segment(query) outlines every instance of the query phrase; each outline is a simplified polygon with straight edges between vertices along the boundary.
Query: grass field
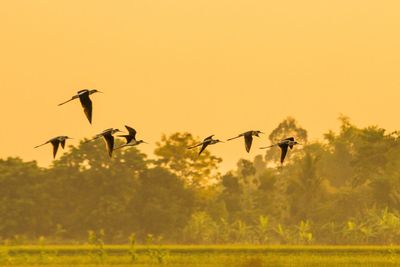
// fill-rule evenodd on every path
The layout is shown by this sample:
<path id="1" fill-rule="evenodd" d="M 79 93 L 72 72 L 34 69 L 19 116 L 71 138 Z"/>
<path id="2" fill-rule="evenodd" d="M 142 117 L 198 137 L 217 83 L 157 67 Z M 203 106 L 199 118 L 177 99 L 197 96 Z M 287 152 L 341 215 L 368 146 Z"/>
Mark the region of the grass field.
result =
<path id="1" fill-rule="evenodd" d="M 181 266 L 215 267 L 220 266 L 247 267 L 276 266 L 400 266 L 400 247 L 396 246 L 381 247 L 377 246 L 363 246 L 359 247 L 353 246 L 137 246 L 133 247 L 123 246 L 107 246 L 103 247 L 77 246 L 9 246 L 0 248 L 0 266 L 72 266 L 76 267 L 85 266 L 139 266 L 143 267 L 158 266 Z"/>

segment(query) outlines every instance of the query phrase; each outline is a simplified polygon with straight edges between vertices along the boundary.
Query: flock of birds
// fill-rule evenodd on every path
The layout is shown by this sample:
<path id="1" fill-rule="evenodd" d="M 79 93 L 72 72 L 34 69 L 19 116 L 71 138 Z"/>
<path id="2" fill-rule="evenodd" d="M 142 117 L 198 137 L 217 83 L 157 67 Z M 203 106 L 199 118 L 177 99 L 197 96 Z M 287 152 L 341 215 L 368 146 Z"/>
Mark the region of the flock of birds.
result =
<path id="1" fill-rule="evenodd" d="M 146 143 L 145 141 L 136 139 L 137 132 L 134 128 L 124 125 L 128 132 L 129 133 L 122 135 L 117 135 L 117 137 L 122 137 L 126 139 L 126 143 L 118 147 L 114 147 L 114 134 L 121 132 L 119 129 L 109 128 L 98 134 L 91 139 L 86 142 L 88 142 L 102 138 L 105 140 L 107 150 L 110 159 L 114 150 L 129 147 L 136 146 L 142 143 Z M 90 124 L 92 123 L 92 115 L 93 105 L 90 96 L 95 93 L 103 93 L 95 89 L 91 90 L 85 89 L 77 92 L 77 94 L 70 99 L 58 105 L 60 106 L 76 99 L 79 99 L 85 114 Z M 281 156 L 280 161 L 282 165 L 290 147 L 291 150 L 294 146 L 299 144 L 293 137 L 289 137 L 280 141 L 277 143 L 270 146 L 259 148 L 264 149 L 275 147 L 279 147 L 281 150 Z M 64 149 L 67 140 L 72 138 L 65 136 L 57 136 L 40 145 L 36 146 L 36 148 L 49 144 L 53 145 L 53 158 L 55 158 L 60 145 Z M 252 146 L 253 136 L 259 137 L 259 135 L 264 133 L 260 131 L 252 131 L 254 130 L 242 133 L 235 137 L 228 139 L 228 141 L 243 137 L 244 139 L 246 152 L 250 152 L 251 146 Z M 201 146 L 198 156 L 209 146 L 222 142 L 224 142 L 217 139 L 213 139 L 214 134 L 203 140 L 201 143 L 188 147 L 189 150 Z"/>

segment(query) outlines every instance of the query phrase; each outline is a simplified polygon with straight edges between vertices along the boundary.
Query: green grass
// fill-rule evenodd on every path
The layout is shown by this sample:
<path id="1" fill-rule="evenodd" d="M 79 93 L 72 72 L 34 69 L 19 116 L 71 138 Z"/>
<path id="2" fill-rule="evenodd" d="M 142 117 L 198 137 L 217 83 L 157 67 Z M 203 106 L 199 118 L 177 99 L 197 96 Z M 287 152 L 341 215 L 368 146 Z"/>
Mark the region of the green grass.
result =
<path id="1" fill-rule="evenodd" d="M 149 267 L 153 266 L 180 267 L 194 266 L 199 267 L 214 267 L 221 266 L 244 267 L 283 266 L 343 266 L 347 267 L 360 266 L 400 266 L 400 246 L 234 246 L 177 246 L 136 246 L 134 251 L 135 257 L 134 263 L 128 246 L 105 246 L 104 250 L 100 251 L 92 246 L 16 246 L 0 247 L 0 266 L 44 266 L 51 267 L 60 266 L 64 267 L 99 266 L 114 266 L 119 267 L 132 266 Z"/>

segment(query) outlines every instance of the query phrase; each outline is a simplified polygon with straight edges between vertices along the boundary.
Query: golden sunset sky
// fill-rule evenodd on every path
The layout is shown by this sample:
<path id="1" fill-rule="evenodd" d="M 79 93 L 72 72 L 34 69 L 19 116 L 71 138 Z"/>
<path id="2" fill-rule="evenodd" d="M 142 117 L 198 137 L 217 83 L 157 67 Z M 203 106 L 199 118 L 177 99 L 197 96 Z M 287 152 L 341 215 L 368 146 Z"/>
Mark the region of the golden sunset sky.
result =
<path id="1" fill-rule="evenodd" d="M 138 148 L 150 155 L 162 134 L 180 131 L 188 131 L 202 138 L 214 133 L 217 138 L 227 139 L 247 130 L 258 129 L 269 132 L 287 116 L 294 116 L 307 131 L 312 139 L 322 138 L 324 132 L 338 129 L 338 117 L 341 112 L 350 117 L 355 124 L 362 126 L 374 124 L 392 130 L 400 128 L 400 1 L 337 0 L 333 1 L 203 0 L 122 0 L 112 1 L 90 0 L 12 0 L 0 2 L 0 84 L 1 144 L 0 157 L 18 156 L 26 160 L 37 160 L 41 166 L 47 166 L 52 160 L 51 147 L 32 148 L 56 135 L 67 135 L 77 138 L 89 137 L 106 128 L 131 125 L 138 130 L 138 137 L 152 143 Z M 233 168 L 239 158 L 251 159 L 260 152 L 257 147 L 268 144 L 267 137 L 254 141 L 253 151 L 249 154 L 245 152 L 242 139 L 210 147 L 211 152 L 224 158 L 223 168 Z M 93 95 L 93 125 L 88 124 L 78 100 L 61 107 L 56 106 L 83 88 L 96 88 L 106 93 Z"/>

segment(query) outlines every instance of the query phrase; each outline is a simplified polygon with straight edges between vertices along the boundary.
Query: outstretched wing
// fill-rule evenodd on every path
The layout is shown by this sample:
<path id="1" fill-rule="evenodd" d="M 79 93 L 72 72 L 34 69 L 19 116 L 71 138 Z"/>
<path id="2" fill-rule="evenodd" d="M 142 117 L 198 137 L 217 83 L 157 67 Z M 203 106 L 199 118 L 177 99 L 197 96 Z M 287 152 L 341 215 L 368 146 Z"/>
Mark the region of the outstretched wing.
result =
<path id="1" fill-rule="evenodd" d="M 108 134 L 104 134 L 103 137 L 106 143 L 106 145 L 110 159 L 112 156 L 112 155 L 114 144 L 114 138 L 111 133 L 106 133 Z"/>
<path id="2" fill-rule="evenodd" d="M 126 139 L 126 143 L 124 144 L 126 144 L 130 143 L 133 139 L 134 138 L 130 135 L 118 135 L 118 137 L 122 137 Z"/>
<path id="3" fill-rule="evenodd" d="M 249 152 L 250 152 L 251 147 L 253 139 L 253 138 L 251 134 L 246 134 L 245 136 L 244 134 L 245 145 L 246 151 Z"/>
<path id="4" fill-rule="evenodd" d="M 135 129 L 126 125 L 125 126 L 125 127 L 131 136 L 132 135 L 135 139 L 136 133 L 137 133 Z"/>
<path id="5" fill-rule="evenodd" d="M 199 152 L 199 155 L 202 153 L 209 144 L 209 142 L 204 142 L 203 141 L 202 146 Z"/>
<path id="6" fill-rule="evenodd" d="M 66 139 L 62 139 L 64 140 L 60 141 L 61 146 L 64 150 L 65 147 L 66 141 Z"/>
<path id="7" fill-rule="evenodd" d="M 127 130 L 129 134 L 127 135 L 120 135 L 120 137 L 124 137 L 126 140 L 126 144 L 130 143 L 132 140 L 136 140 L 136 132 L 137 134 L 136 130 L 130 127 L 125 125 L 125 127 Z"/>
<path id="8" fill-rule="evenodd" d="M 288 150 L 288 145 L 286 144 L 284 145 L 282 145 L 280 146 L 281 150 L 281 157 L 280 161 L 282 165 L 283 163 L 285 158 Z"/>
<path id="9" fill-rule="evenodd" d="M 212 137 L 215 135 L 212 135 L 208 137 L 203 140 L 204 141 L 200 143 L 189 147 L 187 148 L 190 149 L 200 146 L 202 146 L 202 147 L 199 154 L 200 155 L 203 150 L 207 147 L 212 139 Z"/>
<path id="10" fill-rule="evenodd" d="M 85 114 L 90 123 L 92 123 L 92 102 L 89 96 L 89 93 L 84 93 L 79 95 L 79 98 Z"/>
<path id="11" fill-rule="evenodd" d="M 289 141 L 294 142 L 295 138 L 294 140 L 294 137 L 290 137 L 283 140 L 284 141 Z M 293 148 L 293 144 L 291 144 L 289 146 L 291 150 Z"/>
<path id="12" fill-rule="evenodd" d="M 104 130 L 99 134 L 96 136 L 100 136 L 100 137 L 105 134 L 111 133 L 113 130 L 113 128 L 109 128 Z"/>
<path id="13" fill-rule="evenodd" d="M 204 141 L 208 141 L 211 140 L 214 135 L 212 135 L 204 139 Z"/>
<path id="14" fill-rule="evenodd" d="M 294 141 L 295 140 L 294 137 L 290 137 L 282 140 L 284 141 L 289 140 L 290 141 Z"/>
<path id="15" fill-rule="evenodd" d="M 60 141 L 57 139 L 53 139 L 51 142 L 51 143 L 53 147 L 53 158 L 55 158 L 59 147 Z"/>

